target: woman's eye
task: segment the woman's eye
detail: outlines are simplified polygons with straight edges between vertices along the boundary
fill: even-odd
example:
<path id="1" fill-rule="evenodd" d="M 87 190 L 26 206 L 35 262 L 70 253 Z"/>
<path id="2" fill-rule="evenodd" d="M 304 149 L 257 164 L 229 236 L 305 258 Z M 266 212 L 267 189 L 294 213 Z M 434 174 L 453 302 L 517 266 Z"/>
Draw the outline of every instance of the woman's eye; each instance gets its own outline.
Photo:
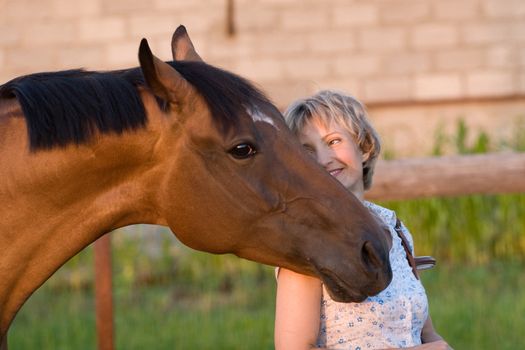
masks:
<path id="1" fill-rule="evenodd" d="M 229 150 L 229 152 L 234 158 L 239 159 L 245 159 L 254 156 L 257 152 L 255 146 L 249 143 L 242 143 L 235 146 Z"/>
<path id="2" fill-rule="evenodd" d="M 331 145 L 329 146 L 337 144 L 341 142 L 341 139 L 337 138 L 333 139 L 332 139 L 328 141 L 328 145 Z"/>

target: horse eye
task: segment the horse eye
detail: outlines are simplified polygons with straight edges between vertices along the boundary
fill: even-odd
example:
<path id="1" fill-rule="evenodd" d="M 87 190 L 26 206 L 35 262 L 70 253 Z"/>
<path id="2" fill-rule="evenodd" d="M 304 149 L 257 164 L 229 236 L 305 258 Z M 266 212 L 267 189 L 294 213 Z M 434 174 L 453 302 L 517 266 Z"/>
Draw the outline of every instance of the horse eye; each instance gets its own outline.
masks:
<path id="1" fill-rule="evenodd" d="M 247 143 L 242 143 L 235 146 L 231 149 L 230 148 L 229 152 L 234 158 L 239 159 L 246 159 L 246 158 L 254 156 L 257 152 L 255 147 L 251 144 Z"/>

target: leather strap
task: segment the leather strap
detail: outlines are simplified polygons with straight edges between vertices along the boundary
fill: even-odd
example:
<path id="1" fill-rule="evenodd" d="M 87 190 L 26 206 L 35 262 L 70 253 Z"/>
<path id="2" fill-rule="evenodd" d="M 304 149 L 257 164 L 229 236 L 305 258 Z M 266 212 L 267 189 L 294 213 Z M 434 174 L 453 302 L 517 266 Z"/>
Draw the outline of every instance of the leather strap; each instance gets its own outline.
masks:
<path id="1" fill-rule="evenodd" d="M 404 249 L 406 254 L 407 259 L 409 263 L 416 278 L 417 279 L 419 279 L 418 271 L 417 270 L 417 266 L 409 245 L 408 241 L 402 231 L 400 219 L 397 219 L 395 229 L 396 232 L 400 238 Z"/>

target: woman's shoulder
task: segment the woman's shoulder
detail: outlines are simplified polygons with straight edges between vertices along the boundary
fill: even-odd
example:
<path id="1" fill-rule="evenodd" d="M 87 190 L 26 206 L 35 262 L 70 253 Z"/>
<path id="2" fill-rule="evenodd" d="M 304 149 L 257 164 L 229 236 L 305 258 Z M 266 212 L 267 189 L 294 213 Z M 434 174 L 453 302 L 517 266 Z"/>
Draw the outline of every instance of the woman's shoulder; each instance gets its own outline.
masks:
<path id="1" fill-rule="evenodd" d="M 371 202 L 367 201 L 363 201 L 363 204 L 371 211 L 376 215 L 380 217 L 385 223 L 391 226 L 395 226 L 397 218 L 396 215 L 395 211 L 392 210 Z"/>

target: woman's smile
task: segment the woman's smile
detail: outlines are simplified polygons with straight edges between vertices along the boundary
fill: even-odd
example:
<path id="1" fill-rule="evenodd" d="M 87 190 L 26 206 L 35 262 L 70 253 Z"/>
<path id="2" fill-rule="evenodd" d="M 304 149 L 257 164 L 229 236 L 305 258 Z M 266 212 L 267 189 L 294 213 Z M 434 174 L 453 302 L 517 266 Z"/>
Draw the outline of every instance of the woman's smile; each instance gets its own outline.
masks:
<path id="1" fill-rule="evenodd" d="M 359 198 L 363 198 L 363 156 L 352 135 L 343 127 L 332 121 L 327 123 L 320 119 L 313 117 L 302 129 L 298 135 L 301 142 L 309 154 L 313 156 L 319 164 L 323 166 L 329 174 L 335 178 L 346 188 Z"/>
<path id="2" fill-rule="evenodd" d="M 342 168 L 337 168 L 339 169 L 330 170 L 328 171 L 333 177 L 337 177 L 343 170 Z"/>

